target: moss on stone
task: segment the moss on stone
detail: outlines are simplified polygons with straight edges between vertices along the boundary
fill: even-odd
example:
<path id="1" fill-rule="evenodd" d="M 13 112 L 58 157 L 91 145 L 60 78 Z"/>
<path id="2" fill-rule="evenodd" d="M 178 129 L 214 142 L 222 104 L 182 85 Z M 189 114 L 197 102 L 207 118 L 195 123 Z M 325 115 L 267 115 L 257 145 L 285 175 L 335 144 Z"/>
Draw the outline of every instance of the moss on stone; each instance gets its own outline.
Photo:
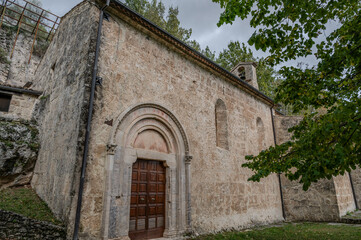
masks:
<path id="1" fill-rule="evenodd" d="M 40 146 L 39 143 L 37 126 L 33 122 L 22 120 L 12 120 L 0 118 L 0 185 L 4 184 L 6 186 L 20 186 L 26 184 L 30 181 L 32 172 L 37 159 L 37 154 Z"/>
<path id="2" fill-rule="evenodd" d="M 6 64 L 10 64 L 10 60 L 9 62 L 8 57 L 7 51 L 0 47 L 0 63 Z"/>
<path id="3" fill-rule="evenodd" d="M 58 225 L 62 224 L 53 214 L 45 202 L 42 201 L 33 190 L 29 187 L 23 187 L 21 188 L 5 189 L 0 191 L 0 209 L 17 213 L 30 218 L 38 220 L 50 222 Z"/>

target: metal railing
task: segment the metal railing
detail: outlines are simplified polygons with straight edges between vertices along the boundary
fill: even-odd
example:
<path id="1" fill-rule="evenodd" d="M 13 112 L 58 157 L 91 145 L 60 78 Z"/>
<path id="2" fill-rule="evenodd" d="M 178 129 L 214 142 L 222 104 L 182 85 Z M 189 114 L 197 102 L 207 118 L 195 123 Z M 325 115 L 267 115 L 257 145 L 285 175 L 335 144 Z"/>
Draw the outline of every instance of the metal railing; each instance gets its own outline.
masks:
<path id="1" fill-rule="evenodd" d="M 25 0 L 1 0 L 0 11 L 1 15 L 0 22 L 0 28 L 6 25 L 9 27 L 13 27 L 17 30 L 10 56 L 12 58 L 17 41 L 19 35 L 21 31 L 29 33 L 34 36 L 28 63 L 30 63 L 36 40 L 40 39 L 51 42 L 55 34 L 60 22 L 61 18 L 58 16 L 32 3 Z"/>

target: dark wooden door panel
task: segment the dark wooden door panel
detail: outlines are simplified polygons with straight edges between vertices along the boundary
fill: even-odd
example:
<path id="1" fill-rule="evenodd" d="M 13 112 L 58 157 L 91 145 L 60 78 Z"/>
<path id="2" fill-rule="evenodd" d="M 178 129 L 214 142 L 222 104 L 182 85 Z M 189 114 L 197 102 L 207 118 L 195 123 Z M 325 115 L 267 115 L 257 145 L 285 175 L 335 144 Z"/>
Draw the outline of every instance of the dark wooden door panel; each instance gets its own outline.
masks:
<path id="1" fill-rule="evenodd" d="M 158 238 L 163 236 L 165 225 L 165 168 L 161 162 L 157 161 L 139 160 L 133 165 L 131 191 L 130 222 L 129 227 L 129 236 L 132 240 L 145 239 Z"/>

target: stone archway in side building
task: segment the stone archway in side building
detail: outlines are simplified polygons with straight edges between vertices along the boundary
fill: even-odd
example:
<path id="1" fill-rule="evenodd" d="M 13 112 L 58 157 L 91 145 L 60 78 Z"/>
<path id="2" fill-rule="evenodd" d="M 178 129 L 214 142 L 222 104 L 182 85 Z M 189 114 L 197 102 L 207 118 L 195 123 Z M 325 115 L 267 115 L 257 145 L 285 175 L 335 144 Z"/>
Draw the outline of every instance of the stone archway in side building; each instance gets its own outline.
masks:
<path id="1" fill-rule="evenodd" d="M 166 108 L 156 104 L 141 104 L 125 110 L 118 118 L 113 128 L 108 147 L 107 160 L 105 168 L 106 179 L 106 185 L 104 193 L 103 221 L 102 234 L 104 239 L 129 239 L 129 235 L 133 240 L 140 236 L 144 238 L 153 238 L 161 236 L 166 237 L 174 237 L 182 235 L 189 229 L 191 222 L 190 189 L 190 163 L 191 159 L 187 137 L 182 126 L 175 116 Z M 155 205 L 158 215 L 154 213 L 147 214 L 143 211 L 150 212 Z M 147 182 L 148 177 L 153 177 L 154 174 L 159 181 L 155 179 Z M 162 190 L 164 186 L 164 199 L 161 200 Z M 157 235 L 153 234 L 156 227 Z M 161 177 L 164 170 L 164 180 Z M 159 210 L 163 205 L 164 211 Z M 154 185 L 156 189 L 150 189 Z M 160 204 L 164 200 L 164 205 Z"/>

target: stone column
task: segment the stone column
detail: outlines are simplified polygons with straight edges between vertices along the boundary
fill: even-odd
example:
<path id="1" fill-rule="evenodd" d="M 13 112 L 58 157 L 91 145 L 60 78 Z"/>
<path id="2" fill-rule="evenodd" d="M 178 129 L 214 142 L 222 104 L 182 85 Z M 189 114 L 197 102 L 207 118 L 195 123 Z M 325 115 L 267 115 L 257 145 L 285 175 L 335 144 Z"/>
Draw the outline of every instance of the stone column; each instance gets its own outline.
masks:
<path id="1" fill-rule="evenodd" d="M 168 208 L 168 214 L 166 215 L 167 221 L 166 228 L 164 233 L 164 237 L 172 238 L 172 237 L 176 236 L 177 232 L 177 191 L 176 186 L 177 182 L 176 173 L 177 170 L 175 166 L 169 166 L 168 174 L 167 178 L 168 184 L 168 192 L 167 196 Z"/>
<path id="2" fill-rule="evenodd" d="M 103 235 L 103 239 L 108 239 L 109 227 L 109 214 L 110 210 L 111 190 L 111 176 L 113 171 L 114 159 L 115 152 L 117 145 L 109 144 L 107 146 L 107 155 L 105 167 L 105 175 L 106 177 L 104 189 L 105 189 L 103 197 L 104 197 L 103 214 L 103 227 L 102 225 L 103 232 L 102 237 Z"/>
<path id="3" fill-rule="evenodd" d="M 185 157 L 185 162 L 186 180 L 186 190 L 187 200 L 186 198 L 187 204 L 187 208 L 186 212 L 187 218 L 187 230 L 190 230 L 191 228 L 191 191 L 190 180 L 191 176 L 190 171 L 190 165 L 193 158 L 193 157 L 188 155 L 188 152 L 187 155 Z"/>

